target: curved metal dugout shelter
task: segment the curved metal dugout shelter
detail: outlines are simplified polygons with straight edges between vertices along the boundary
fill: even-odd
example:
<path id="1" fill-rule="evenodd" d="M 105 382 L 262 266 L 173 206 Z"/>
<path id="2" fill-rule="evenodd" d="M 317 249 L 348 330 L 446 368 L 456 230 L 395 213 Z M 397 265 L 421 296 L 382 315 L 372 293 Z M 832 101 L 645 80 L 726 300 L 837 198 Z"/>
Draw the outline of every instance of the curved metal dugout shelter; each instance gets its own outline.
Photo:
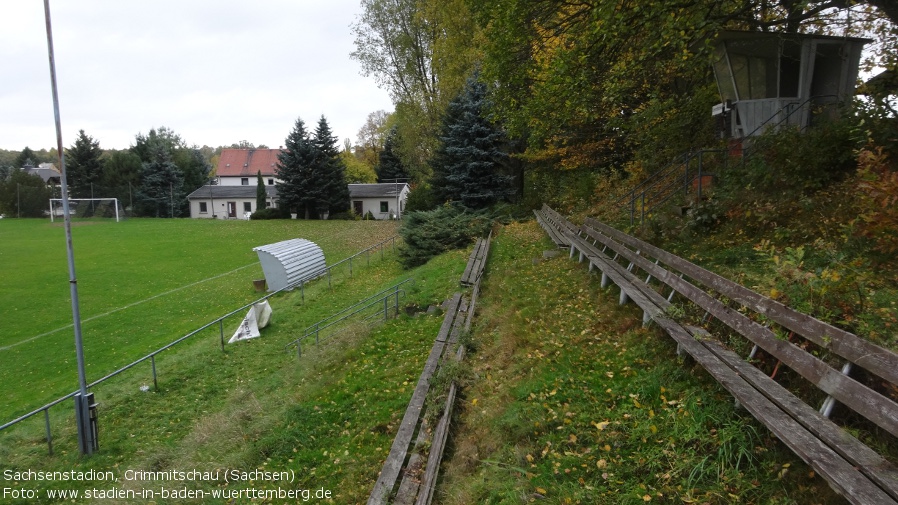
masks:
<path id="1" fill-rule="evenodd" d="M 297 284 L 301 281 L 308 280 L 321 276 L 326 272 L 326 264 L 323 251 L 317 244 L 305 239 L 292 239 L 253 248 L 253 251 L 257 252 L 268 286 L 268 291 L 277 291 Z"/>

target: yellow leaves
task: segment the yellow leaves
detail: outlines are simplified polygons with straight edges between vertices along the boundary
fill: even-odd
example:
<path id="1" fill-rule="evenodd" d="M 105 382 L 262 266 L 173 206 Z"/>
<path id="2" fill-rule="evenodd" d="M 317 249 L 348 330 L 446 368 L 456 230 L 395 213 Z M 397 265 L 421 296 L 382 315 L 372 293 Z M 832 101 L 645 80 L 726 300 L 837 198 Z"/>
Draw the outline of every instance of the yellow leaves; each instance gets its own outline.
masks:
<path id="1" fill-rule="evenodd" d="M 547 490 L 543 488 L 539 487 L 535 488 L 536 492 L 542 495 L 546 495 L 547 494 Z"/>
<path id="2" fill-rule="evenodd" d="M 596 461 L 596 465 L 598 469 L 603 469 L 607 468 L 607 461 L 604 459 L 598 459 L 600 460 Z"/>
<path id="3" fill-rule="evenodd" d="M 574 434 L 570 434 L 569 437 L 568 441 L 572 444 L 574 444 L 576 443 L 578 439 L 576 435 Z"/>
<path id="4" fill-rule="evenodd" d="M 534 458 L 531 454 L 527 454 L 525 457 L 525 458 L 529 463 L 533 463 L 534 459 Z"/>
<path id="5" fill-rule="evenodd" d="M 600 422 L 592 422 L 592 425 L 596 427 L 598 431 L 602 431 L 611 423 L 608 421 L 604 421 Z"/>

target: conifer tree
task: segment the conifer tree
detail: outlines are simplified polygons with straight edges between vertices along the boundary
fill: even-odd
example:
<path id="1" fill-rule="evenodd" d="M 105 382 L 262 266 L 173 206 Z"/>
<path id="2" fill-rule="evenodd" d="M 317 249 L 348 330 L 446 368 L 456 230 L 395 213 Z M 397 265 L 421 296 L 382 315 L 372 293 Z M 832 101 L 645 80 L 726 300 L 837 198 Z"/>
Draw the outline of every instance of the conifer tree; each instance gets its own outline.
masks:
<path id="1" fill-rule="evenodd" d="M 436 151 L 432 160 L 434 175 L 432 187 L 439 202 L 457 202 L 468 208 L 478 209 L 487 207 L 512 195 L 512 178 L 500 171 L 509 159 L 505 149 L 507 142 L 503 131 L 492 124 L 486 117 L 486 86 L 473 77 L 468 80 L 463 92 L 449 104 L 442 128 L 441 144 Z"/>
<path id="2" fill-rule="evenodd" d="M 257 184 L 256 207 L 256 211 L 264 210 L 266 207 L 266 200 L 267 194 L 263 178 L 260 169 L 257 172 Z"/>
<path id="3" fill-rule="evenodd" d="M 349 206 L 349 197 L 345 174 L 345 169 L 338 145 L 337 138 L 333 134 L 323 114 L 318 123 L 312 142 L 318 153 L 317 160 L 313 169 L 313 178 L 316 182 L 315 187 L 310 187 L 308 191 L 315 192 L 317 201 L 317 209 L 319 213 L 326 211 L 332 214 L 347 211 Z"/>
<path id="4" fill-rule="evenodd" d="M 389 130 L 385 140 L 383 150 L 378 154 L 379 161 L 376 170 L 378 178 L 378 182 L 382 183 L 389 182 L 406 182 L 409 178 L 409 174 L 398 155 L 396 151 L 398 131 L 395 126 Z"/>
<path id="5" fill-rule="evenodd" d="M 92 185 L 100 182 L 103 172 L 103 165 L 101 158 L 103 153 L 98 141 L 87 135 L 82 128 L 72 147 L 66 149 L 66 162 L 67 182 L 71 197 L 83 198 L 94 197 L 91 193 Z"/>
<path id="6" fill-rule="evenodd" d="M 183 188 L 183 176 L 177 165 L 173 162 L 171 152 L 162 145 L 152 146 L 149 153 L 150 161 L 142 164 L 141 174 L 142 184 L 136 195 L 145 215 L 159 217 L 178 217 L 184 215 L 187 201 Z"/>
<path id="7" fill-rule="evenodd" d="M 290 212 L 294 212 L 308 219 L 314 210 L 315 201 L 314 196 L 307 193 L 308 183 L 317 152 L 310 139 L 309 134 L 302 119 L 298 117 L 292 130 L 285 140 L 285 147 L 278 156 L 276 171 L 279 180 L 276 185 L 278 192 L 278 205 Z"/>

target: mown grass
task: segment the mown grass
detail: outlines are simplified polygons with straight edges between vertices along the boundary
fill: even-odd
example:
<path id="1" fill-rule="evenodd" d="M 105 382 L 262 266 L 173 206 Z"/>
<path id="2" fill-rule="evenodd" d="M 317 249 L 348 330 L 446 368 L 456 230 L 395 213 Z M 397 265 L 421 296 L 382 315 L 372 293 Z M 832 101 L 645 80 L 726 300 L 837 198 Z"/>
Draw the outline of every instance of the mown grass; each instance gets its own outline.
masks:
<path id="1" fill-rule="evenodd" d="M 456 288 L 466 260 L 463 250 L 444 255 L 413 271 L 402 270 L 391 253 L 357 270 L 354 278 L 344 277 L 327 289 L 325 283 L 319 283 L 320 294 L 302 300 L 299 291 L 273 298 L 274 319 L 261 338 L 218 349 L 217 337 L 184 345 L 158 357 L 159 390 L 141 391 L 141 386 L 152 385 L 148 367 L 124 375 L 94 388 L 100 404 L 101 450 L 91 458 L 79 458 L 69 412 L 53 414 L 55 456 L 47 456 L 41 419 L 1 435 L 0 468 L 43 470 L 76 469 L 112 470 L 121 477 L 126 469 L 159 471 L 178 469 L 294 470 L 298 480 L 290 483 L 280 481 L 183 483 L 179 482 L 119 482 L 114 485 L 126 489 L 188 486 L 192 489 L 253 488 L 327 489 L 333 493 L 330 503 L 357 503 L 367 499 L 442 320 L 440 316 L 406 315 L 374 328 L 352 326 L 315 346 L 305 346 L 302 359 L 283 349 L 305 327 L 360 299 L 404 279 L 412 278 L 401 305 L 423 307 L 444 301 Z M 40 489 L 109 487 L 96 482 L 39 483 Z M 156 503 L 184 503 L 180 500 L 156 500 Z"/>
<path id="2" fill-rule="evenodd" d="M 132 220 L 123 222 L 85 221 L 73 223 L 73 238 L 88 381 L 95 380 L 226 313 L 259 297 L 250 281 L 263 276 L 253 247 L 291 238 L 307 238 L 321 246 L 329 263 L 333 263 L 395 233 L 395 223 L 334 221 L 320 222 L 286 221 Z M 8 220 L 0 223 L 0 319 L 3 323 L 0 335 L 0 382 L 8 387 L 0 402 L 3 418 L 12 418 L 78 388 L 64 231 L 60 224 L 52 224 L 44 220 Z"/>
<path id="3" fill-rule="evenodd" d="M 657 329 L 641 327 L 641 313 L 634 305 L 617 306 L 617 288 L 601 289 L 597 278 L 567 256 L 544 260 L 541 253 L 551 246 L 535 223 L 508 226 L 495 242 L 481 300 L 481 316 L 474 333 L 478 351 L 469 356 L 475 378 L 464 394 L 452 452 L 438 495 L 440 504 L 494 503 L 611 504 L 640 503 L 844 503 L 826 484 L 747 413 L 735 408 L 731 396 L 699 367 L 676 357 L 674 342 Z"/>

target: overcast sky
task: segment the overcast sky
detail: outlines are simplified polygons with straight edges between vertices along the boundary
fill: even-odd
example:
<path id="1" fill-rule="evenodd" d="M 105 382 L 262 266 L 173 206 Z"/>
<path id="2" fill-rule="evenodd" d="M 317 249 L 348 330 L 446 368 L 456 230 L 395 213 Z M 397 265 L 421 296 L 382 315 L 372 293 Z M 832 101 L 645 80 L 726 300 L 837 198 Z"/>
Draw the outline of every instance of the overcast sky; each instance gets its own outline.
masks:
<path id="1" fill-rule="evenodd" d="M 360 13 L 360 0 L 50 0 L 64 147 L 71 147 L 80 128 L 106 148 L 128 148 L 137 133 L 164 126 L 171 128 L 189 144 L 217 146 L 243 141 L 280 147 L 299 116 L 312 130 L 323 113 L 338 139 L 354 139 L 369 113 L 382 109 L 391 112 L 393 108 L 387 92 L 377 87 L 373 79 L 361 76 L 359 64 L 348 56 L 354 47 L 350 26 Z M 42 0 L 0 0 L 0 148 L 19 151 L 26 146 L 36 149 L 56 147 L 56 140 Z"/>

